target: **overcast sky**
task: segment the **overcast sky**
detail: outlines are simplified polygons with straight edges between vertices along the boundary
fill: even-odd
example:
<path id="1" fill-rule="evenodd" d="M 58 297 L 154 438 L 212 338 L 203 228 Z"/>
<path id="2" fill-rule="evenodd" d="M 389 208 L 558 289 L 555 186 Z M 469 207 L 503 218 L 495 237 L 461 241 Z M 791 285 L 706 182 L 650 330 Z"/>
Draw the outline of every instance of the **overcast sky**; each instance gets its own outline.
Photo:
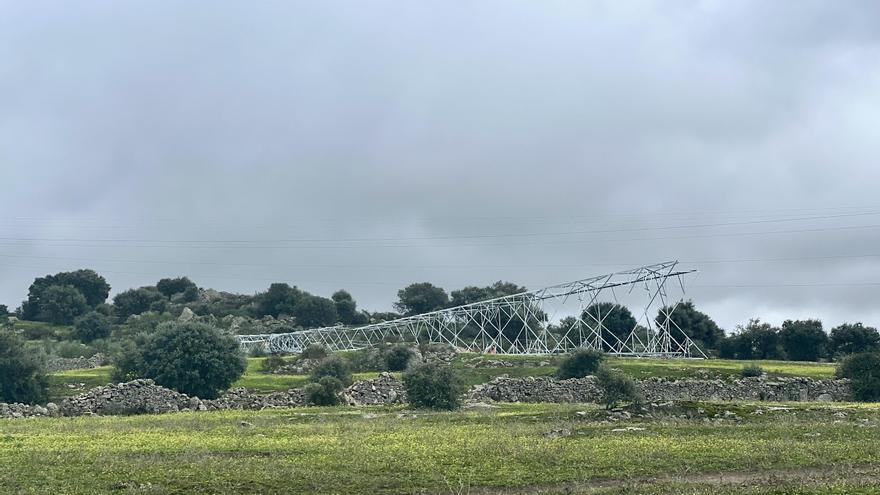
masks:
<path id="1" fill-rule="evenodd" d="M 819 317 L 830 327 L 847 320 L 880 326 L 880 62 L 880 3 L 872 1 L 457 2 L 453 1 L 246 2 L 112 1 L 49 2 L 0 0 L 0 303 L 18 307 L 35 276 L 90 266 L 105 276 L 115 291 L 155 283 L 160 277 L 187 275 L 201 286 L 250 294 L 275 281 L 285 281 L 322 296 L 346 287 L 366 310 L 389 310 L 399 288 L 416 281 L 431 281 L 450 290 L 505 279 L 533 288 L 656 261 L 678 259 L 700 273 L 687 279 L 689 296 L 728 330 L 754 316 L 778 323 L 787 318 Z"/>

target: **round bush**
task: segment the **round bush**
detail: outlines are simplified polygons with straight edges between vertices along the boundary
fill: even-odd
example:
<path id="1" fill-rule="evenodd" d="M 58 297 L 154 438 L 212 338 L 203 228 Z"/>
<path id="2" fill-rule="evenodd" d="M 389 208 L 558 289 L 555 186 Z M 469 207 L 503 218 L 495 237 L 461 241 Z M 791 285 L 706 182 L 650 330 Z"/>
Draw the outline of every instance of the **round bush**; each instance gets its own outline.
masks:
<path id="1" fill-rule="evenodd" d="M 464 385 L 462 381 L 449 366 L 439 366 L 435 364 L 424 364 L 407 369 L 403 377 L 410 404 L 416 407 L 446 410 L 453 410 L 459 408 L 461 404 L 461 395 L 464 391 Z"/>
<path id="2" fill-rule="evenodd" d="M 406 369 L 414 354 L 410 348 L 404 345 L 396 345 L 387 352 L 385 356 L 385 360 L 386 368 L 390 371 L 402 371 Z"/>
<path id="3" fill-rule="evenodd" d="M 338 379 L 332 376 L 324 376 L 316 383 L 309 383 L 304 388 L 307 403 L 312 405 L 325 406 L 338 405 L 341 401 L 339 393 L 344 389 L 343 383 Z"/>
<path id="4" fill-rule="evenodd" d="M 747 365 L 742 368 L 741 372 L 741 376 L 745 378 L 748 377 L 758 377 L 763 376 L 764 372 L 763 368 L 758 365 L 753 364 Z"/>
<path id="5" fill-rule="evenodd" d="M 26 349 L 23 339 L 7 331 L 0 330 L 0 402 L 14 403 L 15 402 L 31 404 L 45 400 L 48 383 L 41 361 L 38 355 Z"/>
<path id="6" fill-rule="evenodd" d="M 332 376 L 339 380 L 345 386 L 350 386 L 353 382 L 350 366 L 348 362 L 338 356 L 330 356 L 320 361 L 313 371 L 310 377 L 310 381 L 317 383 L 325 376 Z"/>
<path id="7" fill-rule="evenodd" d="M 302 350 L 300 357 L 304 359 L 322 359 L 326 358 L 329 354 L 327 348 L 320 344 L 310 344 Z"/>
<path id="8" fill-rule="evenodd" d="M 557 371 L 557 376 L 559 379 L 582 378 L 594 374 L 599 368 L 604 358 L 604 354 L 594 350 L 578 350 L 565 359 L 560 365 Z"/>
<path id="9" fill-rule="evenodd" d="M 635 403 L 641 403 L 641 397 L 636 389 L 635 382 L 629 377 L 621 373 L 609 369 L 603 366 L 596 373 L 597 383 L 602 393 L 602 401 L 607 409 L 613 409 L 620 401 L 627 401 Z"/>
<path id="10" fill-rule="evenodd" d="M 191 395 L 206 399 L 215 398 L 220 392 L 229 388 L 246 370 L 246 361 L 235 338 L 205 324 L 190 322 L 167 322 L 158 326 L 155 333 L 144 337 L 141 345 L 130 346 L 117 363 L 119 374 L 153 379 L 157 384 Z"/>
<path id="11" fill-rule="evenodd" d="M 880 401 L 880 353 L 870 352 L 850 355 L 843 359 L 837 367 L 836 374 L 837 378 L 847 378 L 851 380 L 852 398 L 860 401 L 875 402 Z"/>
<path id="12" fill-rule="evenodd" d="M 98 339 L 106 338 L 110 336 L 112 329 L 111 319 L 107 316 L 96 311 L 92 311 L 76 319 L 74 325 L 72 332 L 72 337 L 84 343 L 88 343 Z"/>

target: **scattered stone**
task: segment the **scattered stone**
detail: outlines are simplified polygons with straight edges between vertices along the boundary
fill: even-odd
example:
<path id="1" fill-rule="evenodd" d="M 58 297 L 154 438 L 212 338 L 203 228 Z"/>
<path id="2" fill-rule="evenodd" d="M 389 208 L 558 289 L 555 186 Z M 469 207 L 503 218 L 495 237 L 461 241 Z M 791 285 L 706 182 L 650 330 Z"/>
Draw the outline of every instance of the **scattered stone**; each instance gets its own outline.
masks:
<path id="1" fill-rule="evenodd" d="M 617 428 L 610 430 L 613 432 L 620 432 L 639 431 L 643 431 L 646 429 L 642 427 L 634 427 L 629 427 L 621 428 Z"/>
<path id="2" fill-rule="evenodd" d="M 385 405 L 403 403 L 407 403 L 406 390 L 402 382 L 395 377 L 391 373 L 383 372 L 375 379 L 359 381 L 350 386 L 343 394 L 344 402 L 353 406 L 376 405 Z"/>
<path id="3" fill-rule="evenodd" d="M 555 429 L 548 432 L 544 433 L 544 437 L 551 438 L 567 437 L 571 435 L 571 430 L 567 429 Z"/>

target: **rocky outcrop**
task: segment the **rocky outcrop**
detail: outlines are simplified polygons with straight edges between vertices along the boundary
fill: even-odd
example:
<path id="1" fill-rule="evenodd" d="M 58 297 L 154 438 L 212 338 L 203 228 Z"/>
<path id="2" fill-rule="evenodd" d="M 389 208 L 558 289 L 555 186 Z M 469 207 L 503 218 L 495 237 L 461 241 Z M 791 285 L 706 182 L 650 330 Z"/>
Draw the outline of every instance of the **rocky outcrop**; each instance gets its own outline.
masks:
<path id="1" fill-rule="evenodd" d="M 385 405 L 402 403 L 406 403 L 407 399 L 405 387 L 401 381 L 394 377 L 391 373 L 383 372 L 375 379 L 359 381 L 355 383 L 346 390 L 343 395 L 345 403 L 353 406 L 376 405 Z"/>
<path id="2" fill-rule="evenodd" d="M 783 377 L 775 378 L 757 377 L 732 380 L 705 380 L 691 379 L 673 380 L 654 378 L 636 381 L 637 388 L 645 400 L 650 402 L 684 400 L 714 401 L 751 400 L 784 401 L 847 400 L 850 394 L 849 381 L 824 379 L 819 380 L 803 377 Z M 602 395 L 593 377 L 564 380 L 546 377 L 509 378 L 502 375 L 483 385 L 479 385 L 470 391 L 469 398 L 473 400 L 491 400 L 505 402 L 597 402 Z"/>
<path id="3" fill-rule="evenodd" d="M 49 373 L 80 369 L 91 369 L 101 367 L 108 363 L 107 358 L 102 353 L 98 353 L 89 358 L 82 357 L 72 358 L 51 358 L 46 361 L 46 371 Z"/>

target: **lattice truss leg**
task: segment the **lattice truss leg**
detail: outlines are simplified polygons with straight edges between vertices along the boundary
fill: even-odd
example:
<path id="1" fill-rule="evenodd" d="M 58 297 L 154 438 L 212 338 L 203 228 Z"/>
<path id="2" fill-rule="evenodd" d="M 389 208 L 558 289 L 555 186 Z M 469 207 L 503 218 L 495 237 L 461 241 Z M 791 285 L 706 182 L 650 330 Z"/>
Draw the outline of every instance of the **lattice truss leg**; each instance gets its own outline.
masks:
<path id="1" fill-rule="evenodd" d="M 448 344 L 461 350 L 482 353 L 517 354 L 547 354 L 568 352 L 581 348 L 600 350 L 615 355 L 672 357 L 707 357 L 669 316 L 682 299 L 685 292 L 682 278 L 693 271 L 676 271 L 677 261 L 670 261 L 447 309 L 359 327 L 338 326 L 305 330 L 283 334 L 239 335 L 239 341 L 246 350 L 258 349 L 274 353 L 297 353 L 310 344 L 320 344 L 334 351 L 363 349 L 394 341 Z M 612 331 L 608 325 L 617 308 L 624 306 L 619 298 L 626 298 L 636 320 L 634 327 Z M 641 293 L 641 302 L 631 303 Z"/>

